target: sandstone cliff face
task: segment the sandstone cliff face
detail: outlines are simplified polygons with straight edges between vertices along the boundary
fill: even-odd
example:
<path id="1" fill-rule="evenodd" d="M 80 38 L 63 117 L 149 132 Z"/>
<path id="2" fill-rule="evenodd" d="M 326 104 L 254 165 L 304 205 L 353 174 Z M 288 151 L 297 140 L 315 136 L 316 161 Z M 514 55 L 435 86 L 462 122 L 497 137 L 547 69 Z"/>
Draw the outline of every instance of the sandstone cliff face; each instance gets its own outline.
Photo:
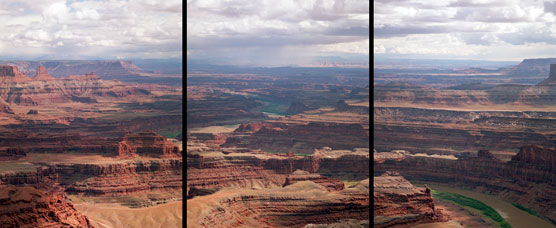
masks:
<path id="1" fill-rule="evenodd" d="M 301 181 L 311 181 L 318 184 L 323 186 L 324 187 L 329 191 L 336 191 L 343 190 L 344 188 L 344 183 L 340 181 L 330 178 L 324 177 L 317 173 L 310 173 L 306 171 L 298 170 L 296 170 L 286 178 L 286 180 L 284 184 L 284 187 Z"/>
<path id="2" fill-rule="evenodd" d="M 537 212 L 556 223 L 556 214 L 554 206 L 556 201 L 551 195 L 556 194 L 556 175 L 550 154 L 555 150 L 536 146 L 526 146 L 521 148 L 521 152 L 514 156 L 510 162 L 503 162 L 489 156 L 473 157 L 455 160 L 427 157 L 418 157 L 410 156 L 398 161 L 392 160 L 387 160 L 381 163 L 374 162 L 374 174 L 389 171 L 397 171 L 406 178 L 411 179 L 447 183 L 465 188 L 470 188 L 480 191 L 500 196 L 506 200 L 520 204 Z"/>
<path id="3" fill-rule="evenodd" d="M 0 65 L 0 82 L 2 83 L 15 82 L 24 82 L 32 80 L 26 75 L 18 70 L 18 68 L 14 66 Z"/>
<path id="4" fill-rule="evenodd" d="M 23 150 L 19 148 L 3 148 L 5 149 L 0 149 L 0 161 L 12 160 L 16 160 L 22 157 L 24 157 L 26 156 L 26 152 Z"/>
<path id="5" fill-rule="evenodd" d="M 417 224 L 424 223 L 429 223 L 437 221 L 442 221 L 442 215 L 435 208 L 434 202 L 429 188 L 416 188 L 411 183 L 401 176 L 386 172 L 383 176 L 374 176 L 373 195 L 373 203 L 374 227 L 389 227 L 397 225 L 402 225 L 405 227 L 410 227 Z"/>
<path id="6" fill-rule="evenodd" d="M 14 114 L 13 110 L 11 108 L 4 100 L 0 99 L 0 114 Z"/>
<path id="7" fill-rule="evenodd" d="M 229 190 L 221 191 L 209 196 L 201 196 L 187 201 L 187 218 L 192 227 L 303 227 L 308 224 L 314 224 L 331 223 L 347 219 L 365 220 L 369 219 L 369 180 L 365 179 L 355 186 L 338 192 L 328 192 L 324 187 L 309 181 L 303 181 L 281 188 L 258 190 Z M 271 207 L 267 202 L 272 202 Z"/>
<path id="8" fill-rule="evenodd" d="M 310 154 L 316 149 L 328 146 L 337 149 L 345 149 L 350 150 L 356 148 L 368 148 L 369 144 L 368 135 L 362 125 L 358 124 L 330 123 L 312 122 L 307 124 L 285 125 L 281 124 L 263 125 L 256 133 L 246 136 L 240 135 L 229 137 L 223 146 L 228 147 L 243 147 L 255 149 L 262 149 L 266 151 L 276 151 L 284 153 L 291 151 L 297 153 Z"/>
<path id="9" fill-rule="evenodd" d="M 233 158 L 227 159 L 220 157 L 214 157 L 192 156 L 187 155 L 187 188 L 216 189 L 226 187 L 235 186 L 245 188 L 267 188 L 281 186 L 285 183 L 285 175 L 276 173 L 275 171 L 267 170 L 260 166 L 255 166 L 251 163 L 240 158 Z"/>
<path id="10" fill-rule="evenodd" d="M 33 80 L 54 80 L 54 77 L 53 77 L 49 74 L 44 66 L 41 65 L 37 67 L 35 77 L 34 75 Z"/>
<path id="11" fill-rule="evenodd" d="M 0 187 L 0 226 L 3 227 L 59 227 L 68 228 L 72 227 L 79 228 L 91 228 L 93 227 L 87 217 L 86 217 L 74 208 L 63 192 L 41 190 L 31 187 L 20 187 L 10 186 L 8 187 Z"/>
<path id="12" fill-rule="evenodd" d="M 512 158 L 512 161 L 522 162 L 523 163 L 534 164 L 547 169 L 552 170 L 556 170 L 556 148 L 546 148 L 541 146 L 535 145 L 527 145 L 520 148 L 520 152 Z"/>
<path id="13" fill-rule="evenodd" d="M 68 193 L 78 194 L 118 196 L 132 193 L 156 190 L 182 190 L 182 163 L 181 159 L 165 159 L 161 160 L 140 161 L 106 164 L 59 164 L 51 166 L 48 171 L 51 175 L 56 174 L 62 187 L 64 187 Z M 76 180 L 75 176 L 82 177 Z"/>
<path id="14" fill-rule="evenodd" d="M 130 87 L 120 82 L 112 81 L 103 81 L 93 73 L 84 75 L 74 75 L 64 78 L 54 80 L 42 66 L 37 69 L 38 74 L 32 79 L 17 70 L 17 67 L 9 66 L 0 66 L 0 81 L 4 83 L 4 86 L 0 87 L 0 98 L 9 103 L 14 103 L 20 105 L 33 105 L 55 103 L 69 102 L 96 103 L 95 97 L 122 97 L 132 95 L 149 95 L 148 91 L 141 89 Z"/>
<path id="15" fill-rule="evenodd" d="M 473 152 L 480 148 L 488 148 L 492 150 L 514 150 L 520 146 L 530 143 L 546 146 L 551 145 L 556 139 L 556 134 L 546 133 L 539 133 L 532 131 L 517 131 L 513 129 L 498 128 L 482 129 L 467 129 L 463 126 L 452 126 L 446 127 L 437 125 L 400 123 L 374 123 L 374 136 L 375 148 L 380 151 L 400 150 L 406 150 L 415 153 L 437 153 L 441 154 L 450 153 L 454 151 L 460 151 Z M 438 148 L 449 148 L 449 150 L 444 150 Z"/>
<path id="16" fill-rule="evenodd" d="M 541 85 L 556 85 L 556 64 L 550 64 L 550 68 L 549 77 L 540 83 L 538 84 Z"/>
<path id="17" fill-rule="evenodd" d="M 154 132 L 143 132 L 136 134 L 128 134 L 124 136 L 122 141 L 118 145 L 118 155 L 128 155 L 132 153 L 137 153 L 143 155 L 158 157 L 176 157 L 181 155 L 179 148 L 172 143 L 168 141 L 166 137 L 161 136 Z"/>
<path id="18" fill-rule="evenodd" d="M 392 88 L 384 86 L 375 86 L 374 95 L 375 104 L 404 104 L 427 105 L 450 107 L 463 107 L 469 105 L 478 105 L 485 106 L 497 104 L 528 105 L 552 105 L 556 104 L 554 97 L 556 91 L 553 86 L 541 84 L 535 86 L 512 84 L 501 84 L 494 87 L 483 90 L 458 90 L 446 89 L 420 88 L 408 89 Z"/>

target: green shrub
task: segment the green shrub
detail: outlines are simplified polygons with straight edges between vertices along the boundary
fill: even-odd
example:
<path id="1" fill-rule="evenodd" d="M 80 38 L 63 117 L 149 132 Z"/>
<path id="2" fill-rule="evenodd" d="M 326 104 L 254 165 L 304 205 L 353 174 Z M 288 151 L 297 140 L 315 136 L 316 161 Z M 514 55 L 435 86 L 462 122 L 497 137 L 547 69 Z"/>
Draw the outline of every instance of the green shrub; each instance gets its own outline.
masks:
<path id="1" fill-rule="evenodd" d="M 457 194 L 446 192 L 441 192 L 432 190 L 432 196 L 439 199 L 451 201 L 462 206 L 473 208 L 480 211 L 487 217 L 491 219 L 497 223 L 500 227 L 505 228 L 511 228 L 511 225 L 497 212 L 491 207 L 487 205 L 480 201 L 470 198 Z"/>

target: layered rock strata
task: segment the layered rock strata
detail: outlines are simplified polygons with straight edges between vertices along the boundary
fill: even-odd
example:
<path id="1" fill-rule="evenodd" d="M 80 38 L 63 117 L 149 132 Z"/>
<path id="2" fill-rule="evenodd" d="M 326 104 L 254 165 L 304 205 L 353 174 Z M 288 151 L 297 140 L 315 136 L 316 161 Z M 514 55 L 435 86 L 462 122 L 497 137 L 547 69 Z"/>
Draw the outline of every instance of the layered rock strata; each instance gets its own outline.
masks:
<path id="1" fill-rule="evenodd" d="M 203 153 L 187 153 L 187 165 L 188 169 L 192 168 L 203 169 L 217 166 L 228 160 L 233 163 L 238 163 L 242 165 L 249 166 L 261 167 L 267 170 L 272 170 L 279 174 L 290 174 L 299 169 L 305 171 L 312 173 L 323 173 L 330 174 L 342 172 L 343 173 L 348 173 L 368 175 L 370 166 L 369 151 L 334 151 L 329 148 L 320 150 L 316 150 L 313 155 L 302 157 L 283 157 L 261 156 L 250 154 L 241 155 L 235 154 L 216 156 L 204 156 Z"/>
<path id="2" fill-rule="evenodd" d="M 306 171 L 299 170 L 295 170 L 292 174 L 288 175 L 284 184 L 284 187 L 301 181 L 311 181 L 318 184 L 323 186 L 324 187 L 329 191 L 336 191 L 343 190 L 344 188 L 344 183 L 340 181 L 330 178 L 324 177 L 317 173 L 310 173 Z"/>
<path id="3" fill-rule="evenodd" d="M 540 83 L 538 84 L 541 85 L 556 85 L 556 64 L 550 64 L 550 66 L 549 77 Z"/>
<path id="4" fill-rule="evenodd" d="M 146 192 L 156 190 L 181 191 L 182 187 L 182 163 L 181 159 L 164 159 L 160 160 L 132 161 L 103 164 L 57 164 L 50 166 L 48 173 L 57 175 L 59 183 L 65 188 L 66 192 L 74 194 L 82 194 L 96 196 L 118 196 L 136 193 Z M 75 176 L 81 177 L 76 180 Z"/>
<path id="5" fill-rule="evenodd" d="M 285 175 L 269 170 L 265 170 L 262 166 L 256 166 L 249 162 L 241 159 L 217 157 L 206 158 L 198 155 L 187 155 L 187 192 L 190 188 L 209 189 L 215 189 L 233 186 L 245 188 L 267 188 L 281 186 L 285 183 Z"/>
<path id="6" fill-rule="evenodd" d="M 142 155 L 152 156 L 157 157 L 176 157 L 181 155 L 180 149 L 172 143 L 168 141 L 166 137 L 158 134 L 154 132 L 144 132 L 136 134 L 128 134 L 123 137 L 122 141 L 118 143 L 118 156 L 127 156 L 132 155 L 135 153 Z"/>
<path id="7" fill-rule="evenodd" d="M 312 122 L 307 124 L 295 124 L 289 125 L 276 123 L 263 125 L 259 130 L 252 134 L 246 135 L 236 135 L 232 137 L 228 137 L 226 143 L 221 146 L 227 147 L 245 147 L 255 149 L 262 149 L 266 151 L 276 151 L 285 153 L 291 151 L 297 153 L 310 154 L 316 149 L 328 146 L 337 149 L 341 149 L 350 150 L 356 148 L 369 148 L 369 143 L 368 134 L 361 124 L 330 123 L 320 122 Z"/>
<path id="8" fill-rule="evenodd" d="M 34 75 L 33 80 L 54 80 L 54 77 L 53 77 L 49 74 L 44 66 L 41 65 L 37 67 L 35 77 Z"/>
<path id="9" fill-rule="evenodd" d="M 20 72 L 18 68 L 14 66 L 0 65 L 0 82 L 4 83 L 15 82 L 26 82 L 32 80 L 28 77 L 22 72 Z"/>
<path id="10" fill-rule="evenodd" d="M 310 224 L 332 223 L 347 219 L 364 220 L 369 219 L 369 180 L 365 179 L 354 187 L 335 192 L 329 192 L 322 186 L 309 181 L 303 181 L 281 188 L 258 190 L 222 190 L 210 196 L 201 196 L 187 201 L 187 217 L 190 227 L 263 227 L 267 226 L 276 227 L 303 227 Z"/>
<path id="11" fill-rule="evenodd" d="M 4 100 L 0 99 L 0 114 L 14 114 L 14 111 L 13 110 L 8 103 L 7 104 Z"/>
<path id="12" fill-rule="evenodd" d="M 75 209 L 63 192 L 59 191 L 40 190 L 33 187 L 21 187 L 10 186 L 6 187 L 0 187 L 0 227 L 26 227 L 65 228 L 94 228 L 88 218 Z"/>
<path id="13" fill-rule="evenodd" d="M 0 149 L 0 161 L 12 160 L 16 160 L 22 157 L 24 157 L 26 156 L 26 152 L 23 150 L 19 148 L 3 148 L 5 149 Z"/>
<path id="14" fill-rule="evenodd" d="M 380 228 L 397 226 L 410 227 L 417 224 L 443 221 L 442 213 L 435 209 L 434 201 L 431 196 L 431 189 L 427 187 L 421 188 L 417 188 L 404 178 L 391 172 L 387 172 L 381 176 L 375 176 L 373 186 L 373 203 L 374 227 Z"/>
<path id="15" fill-rule="evenodd" d="M 121 97 L 133 95 L 141 96 L 142 95 L 148 95 L 149 91 L 128 86 L 124 83 L 113 81 L 104 81 L 93 73 L 82 75 L 72 75 L 65 78 L 55 79 L 42 67 L 37 68 L 38 74 L 32 79 L 28 77 L 13 66 L 0 66 L 0 80 L 5 85 L 0 88 L 0 98 L 9 103 L 31 106 L 45 104 L 69 102 L 96 103 L 95 97 Z"/>
<path id="16" fill-rule="evenodd" d="M 457 186 L 499 196 L 508 201 L 520 204 L 544 216 L 556 224 L 556 200 L 551 196 L 556 195 L 556 169 L 554 156 L 556 149 L 533 145 L 522 146 L 518 155 L 513 156 L 511 161 L 504 162 L 495 158 L 489 153 L 482 151 L 479 157 L 471 157 L 454 160 L 441 158 L 409 156 L 403 159 L 389 160 L 374 160 L 374 174 L 390 171 L 397 171 L 407 179 L 447 183 L 453 186 Z"/>

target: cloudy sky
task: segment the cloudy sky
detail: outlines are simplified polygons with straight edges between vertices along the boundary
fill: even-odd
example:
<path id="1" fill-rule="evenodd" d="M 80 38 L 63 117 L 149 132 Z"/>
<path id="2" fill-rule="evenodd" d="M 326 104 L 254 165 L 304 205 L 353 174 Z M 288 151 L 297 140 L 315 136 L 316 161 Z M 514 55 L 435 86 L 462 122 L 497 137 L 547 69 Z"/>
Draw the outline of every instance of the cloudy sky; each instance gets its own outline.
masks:
<path id="1" fill-rule="evenodd" d="M 361 0 L 306 0 L 302 1 L 292 0 L 236 0 L 232 1 L 220 0 L 187 0 L 187 59 L 206 59 L 216 64 L 228 64 L 269 66 L 300 65 L 309 64 L 320 56 L 336 56 L 342 58 L 363 59 L 368 65 L 370 31 L 369 24 L 370 17 L 369 6 L 369 1 Z"/>
<path id="2" fill-rule="evenodd" d="M 556 57 L 556 2 L 536 0 L 525 1 L 513 0 L 449 0 L 443 1 L 409 0 L 392 1 L 388 0 L 374 0 L 374 53 L 375 57 L 460 59 L 496 60 L 519 61 L 525 58 Z"/>
<path id="3" fill-rule="evenodd" d="M 182 0 L 176 0 L 32 0 L 1 0 L 0 15 L 0 57 L 5 58 L 21 57 L 26 58 L 50 57 L 55 58 L 80 58 L 84 56 L 98 57 L 111 59 L 120 58 L 182 58 Z"/>

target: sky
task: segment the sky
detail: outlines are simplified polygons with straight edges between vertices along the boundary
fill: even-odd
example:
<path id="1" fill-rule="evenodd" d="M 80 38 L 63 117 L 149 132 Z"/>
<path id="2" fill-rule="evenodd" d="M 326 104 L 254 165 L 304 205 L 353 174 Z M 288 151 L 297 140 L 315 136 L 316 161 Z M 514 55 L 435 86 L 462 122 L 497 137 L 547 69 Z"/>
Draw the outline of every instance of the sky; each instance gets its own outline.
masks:
<path id="1" fill-rule="evenodd" d="M 499 61 L 519 61 L 526 58 L 543 58 L 556 57 L 556 1 L 550 1 L 532 0 L 528 1 L 508 0 L 453 0 L 439 1 L 417 0 L 401 0 L 397 1 L 383 0 L 374 0 L 374 37 L 373 48 L 375 58 L 405 58 L 428 59 L 469 59 Z"/>
<path id="2" fill-rule="evenodd" d="M 60 0 L 1 0 L 0 15 L 0 58 L 16 58 L 31 59 L 38 58 L 69 59 L 92 58 L 113 59 L 154 58 L 181 58 L 183 54 L 183 35 L 182 0 L 176 0 Z"/>
<path id="3" fill-rule="evenodd" d="M 302 1 L 292 0 L 236 0 L 232 1 L 220 0 L 187 0 L 187 59 L 201 59 L 213 64 L 232 65 L 267 66 L 283 66 L 312 64 L 326 57 L 334 56 L 338 59 L 365 62 L 368 66 L 370 45 L 370 21 L 370 1 L 358 0 L 306 0 Z"/>

